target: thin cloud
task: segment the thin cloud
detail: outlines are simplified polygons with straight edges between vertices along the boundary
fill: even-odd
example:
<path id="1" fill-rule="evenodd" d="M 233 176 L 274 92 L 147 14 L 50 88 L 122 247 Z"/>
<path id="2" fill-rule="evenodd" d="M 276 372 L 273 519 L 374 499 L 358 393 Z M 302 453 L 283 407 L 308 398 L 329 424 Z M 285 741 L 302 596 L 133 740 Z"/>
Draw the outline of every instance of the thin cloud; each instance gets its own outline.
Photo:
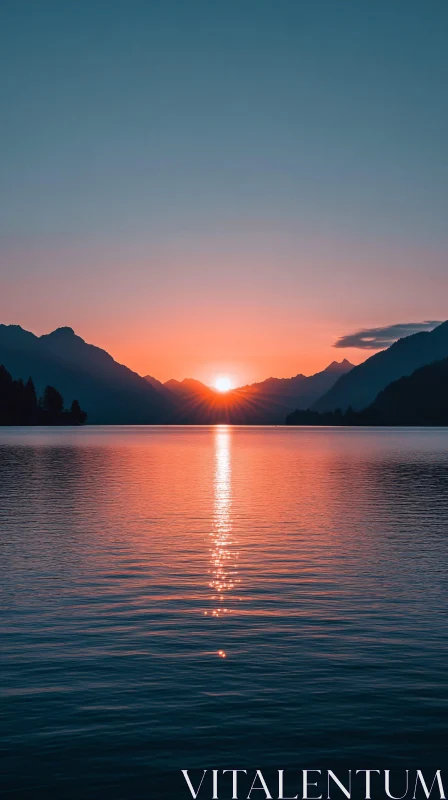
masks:
<path id="1" fill-rule="evenodd" d="M 423 331 L 430 331 L 442 323 L 440 321 L 426 321 L 418 323 L 401 323 L 383 327 L 366 329 L 342 336 L 337 340 L 333 346 L 340 349 L 349 348 L 354 348 L 370 350 L 377 350 L 387 348 L 399 339 Z"/>

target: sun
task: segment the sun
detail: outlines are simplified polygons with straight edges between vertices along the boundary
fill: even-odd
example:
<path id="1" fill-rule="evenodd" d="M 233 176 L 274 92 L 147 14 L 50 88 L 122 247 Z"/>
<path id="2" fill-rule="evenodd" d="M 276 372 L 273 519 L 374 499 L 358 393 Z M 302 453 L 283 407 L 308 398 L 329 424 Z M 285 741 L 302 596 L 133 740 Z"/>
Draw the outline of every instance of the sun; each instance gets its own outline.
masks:
<path id="1" fill-rule="evenodd" d="M 217 376 L 214 382 L 214 388 L 218 391 L 223 393 L 227 392 L 232 389 L 232 383 L 230 377 L 223 375 L 219 375 L 221 376 Z"/>

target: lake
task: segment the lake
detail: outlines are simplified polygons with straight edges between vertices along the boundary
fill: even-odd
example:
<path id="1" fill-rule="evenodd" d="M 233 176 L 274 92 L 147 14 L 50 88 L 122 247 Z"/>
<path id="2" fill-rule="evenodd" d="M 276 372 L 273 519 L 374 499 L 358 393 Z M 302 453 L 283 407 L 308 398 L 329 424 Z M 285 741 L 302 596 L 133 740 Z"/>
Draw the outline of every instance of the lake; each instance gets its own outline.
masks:
<path id="1" fill-rule="evenodd" d="M 206 768 L 403 767 L 444 767 L 446 761 L 448 694 L 448 429 L 264 428 L 209 427 L 0 428 L 1 627 L 2 631 L 1 736 L 4 795 L 19 798 L 90 798 L 191 797 L 178 772 Z"/>

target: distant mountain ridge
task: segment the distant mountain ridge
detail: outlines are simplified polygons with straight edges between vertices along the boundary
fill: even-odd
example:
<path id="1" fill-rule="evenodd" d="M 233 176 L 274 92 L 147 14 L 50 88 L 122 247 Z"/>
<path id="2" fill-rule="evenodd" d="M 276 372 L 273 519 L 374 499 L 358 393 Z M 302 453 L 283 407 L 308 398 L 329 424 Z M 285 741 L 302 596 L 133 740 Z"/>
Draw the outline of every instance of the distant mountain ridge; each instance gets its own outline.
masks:
<path id="1" fill-rule="evenodd" d="M 334 361 L 323 370 L 311 376 L 299 374 L 291 378 L 269 378 L 261 382 L 241 387 L 240 392 L 244 392 L 256 397 L 263 402 L 270 420 L 279 423 L 284 421 L 285 414 L 300 406 L 308 408 L 333 386 L 340 376 L 350 372 L 354 367 L 346 358 L 342 362 Z"/>
<path id="2" fill-rule="evenodd" d="M 391 383 L 379 393 L 374 402 L 365 409 L 357 411 L 350 408 L 344 412 L 340 410 L 319 412 L 311 410 L 297 410 L 286 417 L 286 424 L 291 425 L 334 426 L 437 426 L 444 427 L 448 425 L 448 358 L 418 368 L 411 375 L 402 377 Z"/>
<path id="3" fill-rule="evenodd" d="M 168 390 L 175 394 L 183 396 L 196 392 L 207 393 L 213 395 L 217 392 L 210 387 L 198 380 L 193 378 L 186 378 L 181 381 L 174 379 L 170 379 L 163 384 L 165 390 Z"/>
<path id="4" fill-rule="evenodd" d="M 269 378 L 264 381 L 241 387 L 242 391 L 246 390 L 259 393 L 279 396 L 285 398 L 300 398 L 305 404 L 312 404 L 325 392 L 331 388 L 339 377 L 352 370 L 354 366 L 346 359 L 340 362 L 333 361 L 323 370 L 310 376 L 299 374 L 291 378 Z"/>
<path id="5" fill-rule="evenodd" d="M 212 424 L 220 422 L 239 424 L 282 424 L 286 414 L 294 409 L 298 402 L 309 404 L 333 384 L 340 374 L 353 367 L 345 360 L 339 364 L 335 362 L 321 372 L 309 377 L 301 375 L 285 379 L 272 378 L 225 393 L 220 393 L 191 377 L 182 381 L 171 380 L 163 384 L 151 375 L 144 378 L 116 361 L 104 350 L 86 342 L 69 327 L 60 327 L 48 334 L 37 336 L 17 325 L 0 325 L 0 361 L 15 379 L 32 376 L 39 394 L 48 385 L 57 386 L 65 399 L 76 396 L 87 413 L 89 424 L 155 424 L 168 423 L 191 424 Z"/>
<path id="6" fill-rule="evenodd" d="M 81 406 L 87 411 L 89 423 L 106 424 L 146 424 L 167 421 L 171 413 L 170 403 L 140 376 L 125 366 L 118 363 L 105 351 L 86 342 L 69 327 L 63 327 L 39 337 L 15 325 L 0 325 L 0 363 L 16 378 L 32 376 L 38 392 L 42 393 L 47 384 L 57 386 L 64 398 L 78 397 Z"/>
<path id="7" fill-rule="evenodd" d="M 181 381 L 171 380 L 164 383 L 149 375 L 144 378 L 116 361 L 106 351 L 87 343 L 69 327 L 62 327 L 48 334 L 37 336 L 17 325 L 0 325 L 0 362 L 15 380 L 32 376 L 39 394 L 49 385 L 58 387 L 66 401 L 75 396 L 87 413 L 90 424 L 211 424 L 220 423 L 243 424 L 284 424 L 285 418 L 296 409 L 312 409 L 317 412 L 330 412 L 340 408 L 344 413 L 350 406 L 356 411 L 370 406 L 379 396 L 393 382 L 414 373 L 416 369 L 448 358 L 448 321 L 431 331 L 416 333 L 398 341 L 386 350 L 377 353 L 355 368 L 348 360 L 330 363 L 327 368 L 311 376 L 299 374 L 291 378 L 271 378 L 222 393 L 192 378 Z"/>
<path id="8" fill-rule="evenodd" d="M 193 378 L 187 378 L 182 381 L 171 379 L 162 384 L 166 396 L 176 398 L 177 406 L 173 420 L 183 424 L 211 424 L 222 422 L 237 424 L 283 424 L 286 415 L 292 411 L 300 404 L 308 407 L 333 385 L 339 376 L 351 370 L 354 366 L 345 358 L 342 362 L 332 362 L 326 369 L 309 377 L 302 374 L 289 378 L 269 378 L 264 381 L 240 387 L 225 393 L 221 393 Z M 149 375 L 145 377 L 151 385 L 156 385 L 156 379 Z"/>
<path id="9" fill-rule="evenodd" d="M 338 408 L 345 412 L 350 406 L 355 410 L 360 410 L 372 404 L 379 393 L 394 381 L 412 373 L 417 369 L 438 360 L 448 357 L 448 322 L 444 322 L 430 332 L 420 332 L 398 340 L 387 349 L 377 353 L 338 379 L 334 386 L 315 402 L 312 408 L 318 412 L 333 411 Z"/>

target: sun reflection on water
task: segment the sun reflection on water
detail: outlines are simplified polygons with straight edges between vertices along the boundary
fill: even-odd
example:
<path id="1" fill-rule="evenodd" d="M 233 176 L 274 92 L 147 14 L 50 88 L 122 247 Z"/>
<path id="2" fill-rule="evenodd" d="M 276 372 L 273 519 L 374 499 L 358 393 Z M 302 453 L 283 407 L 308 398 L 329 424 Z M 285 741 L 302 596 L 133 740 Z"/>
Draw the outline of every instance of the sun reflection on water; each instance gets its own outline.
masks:
<path id="1" fill-rule="evenodd" d="M 212 578 L 209 584 L 213 592 L 211 598 L 213 602 L 213 608 L 211 612 L 204 612 L 216 617 L 231 613 L 232 591 L 239 582 L 237 568 L 238 552 L 235 548 L 236 543 L 232 531 L 231 506 L 232 502 L 231 465 L 231 429 L 227 426 L 217 426 L 215 436 L 215 460 L 213 528 L 210 534 L 212 544 L 211 549 L 211 574 Z"/>

